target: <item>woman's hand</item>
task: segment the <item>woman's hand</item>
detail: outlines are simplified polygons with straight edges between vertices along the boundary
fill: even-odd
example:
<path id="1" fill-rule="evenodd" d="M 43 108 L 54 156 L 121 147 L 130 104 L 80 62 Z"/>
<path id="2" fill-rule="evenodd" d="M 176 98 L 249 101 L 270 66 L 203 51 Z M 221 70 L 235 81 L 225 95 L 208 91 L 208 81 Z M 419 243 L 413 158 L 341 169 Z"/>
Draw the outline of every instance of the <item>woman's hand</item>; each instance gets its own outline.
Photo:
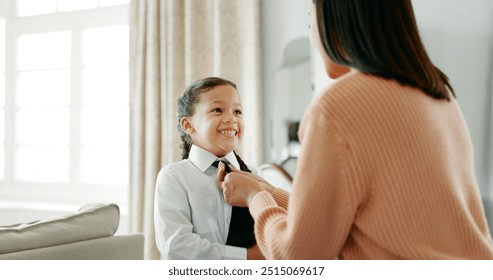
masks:
<path id="1" fill-rule="evenodd" d="M 242 207 L 248 207 L 252 198 L 258 193 L 262 191 L 267 191 L 272 192 L 275 188 L 262 178 L 251 173 L 238 170 L 230 166 L 231 168 L 231 173 L 226 174 L 224 163 L 221 162 L 218 167 L 217 180 L 217 184 L 219 188 L 223 193 L 226 202 L 231 205 Z"/>
<path id="2" fill-rule="evenodd" d="M 265 258 L 257 244 L 256 244 L 249 248 L 247 248 L 247 260 L 265 260 Z"/>

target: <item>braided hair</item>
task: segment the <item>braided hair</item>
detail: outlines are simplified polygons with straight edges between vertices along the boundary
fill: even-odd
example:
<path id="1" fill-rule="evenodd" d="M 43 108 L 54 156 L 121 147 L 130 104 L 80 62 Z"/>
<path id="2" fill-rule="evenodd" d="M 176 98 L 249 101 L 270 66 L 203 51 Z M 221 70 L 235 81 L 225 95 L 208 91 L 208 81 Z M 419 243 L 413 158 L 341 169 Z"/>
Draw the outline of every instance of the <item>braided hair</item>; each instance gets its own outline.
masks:
<path id="1" fill-rule="evenodd" d="M 235 151 L 233 151 L 236 158 L 240 166 L 240 170 L 245 171 L 251 173 L 252 173 L 250 169 L 249 169 L 245 163 Z"/>

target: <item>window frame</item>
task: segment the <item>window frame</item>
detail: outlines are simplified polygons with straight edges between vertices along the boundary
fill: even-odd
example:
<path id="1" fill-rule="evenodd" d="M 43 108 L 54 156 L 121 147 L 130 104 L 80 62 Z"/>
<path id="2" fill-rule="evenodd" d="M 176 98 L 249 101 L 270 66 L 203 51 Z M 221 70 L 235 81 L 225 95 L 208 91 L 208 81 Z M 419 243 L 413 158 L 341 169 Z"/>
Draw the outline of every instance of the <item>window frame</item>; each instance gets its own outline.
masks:
<path id="1" fill-rule="evenodd" d="M 4 18 L 5 26 L 5 129 L 4 151 L 5 163 L 4 178 L 0 180 L 0 202 L 39 203 L 58 205 L 62 204 L 79 205 L 91 202 L 117 203 L 124 212 L 128 204 L 128 186 L 94 185 L 80 182 L 80 152 L 82 145 L 80 141 L 80 129 L 73 129 L 81 127 L 80 120 L 82 106 L 81 101 L 81 80 L 84 67 L 82 59 L 82 41 L 84 29 L 118 25 L 129 25 L 129 4 L 125 5 L 57 13 L 22 17 L 17 16 L 16 0 L 0 0 L 2 8 L 0 12 L 0 18 Z M 38 183 L 15 181 L 15 172 L 15 115 L 18 108 L 15 102 L 17 67 L 17 54 L 16 50 L 17 38 L 22 35 L 58 31 L 71 31 L 71 84 L 70 107 L 69 166 L 68 183 Z"/>

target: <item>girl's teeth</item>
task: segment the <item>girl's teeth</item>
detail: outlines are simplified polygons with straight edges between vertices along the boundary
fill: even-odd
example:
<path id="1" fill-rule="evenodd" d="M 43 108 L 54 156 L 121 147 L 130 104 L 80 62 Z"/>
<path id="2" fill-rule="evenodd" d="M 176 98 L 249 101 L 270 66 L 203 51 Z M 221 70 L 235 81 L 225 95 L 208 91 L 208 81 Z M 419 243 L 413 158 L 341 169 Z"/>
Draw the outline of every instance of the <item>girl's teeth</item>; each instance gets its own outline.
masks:
<path id="1" fill-rule="evenodd" d="M 234 136 L 235 135 L 235 131 L 221 131 L 222 134 L 230 136 Z"/>

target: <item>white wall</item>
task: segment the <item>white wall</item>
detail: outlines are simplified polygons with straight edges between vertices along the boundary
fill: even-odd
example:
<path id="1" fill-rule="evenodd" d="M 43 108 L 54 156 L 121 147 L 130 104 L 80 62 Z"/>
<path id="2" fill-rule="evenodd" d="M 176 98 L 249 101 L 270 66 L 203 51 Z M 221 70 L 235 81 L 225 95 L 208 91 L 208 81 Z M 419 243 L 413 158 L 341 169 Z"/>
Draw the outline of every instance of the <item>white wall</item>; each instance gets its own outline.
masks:
<path id="1" fill-rule="evenodd" d="M 304 37 L 309 38 L 309 18 L 308 13 L 312 0 L 269 0 L 262 2 L 262 18 L 263 22 L 262 39 L 262 49 L 263 89 L 264 97 L 263 101 L 264 127 L 265 162 L 277 162 L 282 160 L 283 150 L 287 145 L 287 121 L 299 120 L 313 95 L 312 86 L 312 73 L 309 61 L 292 68 L 281 68 L 285 48 L 292 41 Z M 307 55 L 310 56 L 309 49 Z"/>

